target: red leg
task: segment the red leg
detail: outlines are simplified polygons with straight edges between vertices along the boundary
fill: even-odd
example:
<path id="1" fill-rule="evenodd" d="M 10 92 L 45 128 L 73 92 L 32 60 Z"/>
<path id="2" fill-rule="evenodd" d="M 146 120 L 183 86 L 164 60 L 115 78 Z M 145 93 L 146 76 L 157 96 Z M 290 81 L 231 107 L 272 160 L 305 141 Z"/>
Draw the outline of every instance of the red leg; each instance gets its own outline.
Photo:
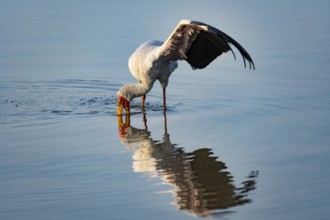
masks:
<path id="1" fill-rule="evenodd" d="M 163 101 L 164 111 L 166 111 L 166 89 L 164 86 L 163 91 Z"/>
<path id="2" fill-rule="evenodd" d="M 145 104 L 146 95 L 143 95 L 142 98 L 142 108 L 143 106 L 144 108 Z"/>

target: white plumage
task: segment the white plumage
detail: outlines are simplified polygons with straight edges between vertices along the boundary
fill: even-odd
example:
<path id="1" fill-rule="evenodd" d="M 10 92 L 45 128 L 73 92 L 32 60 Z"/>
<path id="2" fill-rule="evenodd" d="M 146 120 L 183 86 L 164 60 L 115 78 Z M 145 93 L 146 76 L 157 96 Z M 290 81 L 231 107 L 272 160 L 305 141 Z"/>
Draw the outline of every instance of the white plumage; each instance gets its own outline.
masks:
<path id="1" fill-rule="evenodd" d="M 145 96 L 151 89 L 155 81 L 158 79 L 163 89 L 163 96 L 164 110 L 166 110 L 166 89 L 170 75 L 178 66 L 177 60 L 185 60 L 191 65 L 193 69 L 200 69 L 204 68 L 216 58 L 223 53 L 230 51 L 235 55 L 229 44 L 234 45 L 241 54 L 246 67 L 246 59 L 249 63 L 249 67 L 254 69 L 255 67 L 252 59 L 246 50 L 235 40 L 223 32 L 209 25 L 197 21 L 181 20 L 172 33 L 165 42 L 157 41 L 149 41 L 144 43 L 133 53 L 129 59 L 129 69 L 133 76 L 140 82 L 136 84 L 127 84 L 120 88 L 117 93 L 118 97 L 118 106 L 117 113 L 122 115 L 122 109 L 125 108 L 127 114 L 129 114 L 129 103 L 133 98 L 142 96 L 142 106 L 144 106 Z"/>

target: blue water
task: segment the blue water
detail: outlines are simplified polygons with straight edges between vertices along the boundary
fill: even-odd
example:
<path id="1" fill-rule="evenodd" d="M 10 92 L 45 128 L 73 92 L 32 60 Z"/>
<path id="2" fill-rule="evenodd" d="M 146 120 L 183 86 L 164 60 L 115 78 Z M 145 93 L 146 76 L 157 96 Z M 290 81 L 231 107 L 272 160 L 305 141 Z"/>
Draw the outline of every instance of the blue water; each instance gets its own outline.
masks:
<path id="1" fill-rule="evenodd" d="M 330 161 L 330 37 L 329 14 L 330 4 L 326 1 L 278 1 L 274 2 L 252 1 L 205 1 L 197 3 L 189 1 L 140 2 L 78 1 L 26 1 L 12 0 L 0 2 L 0 219 L 180 219 L 203 218 L 238 219 L 328 219 L 330 202 Z M 193 71 L 187 63 L 180 62 L 179 67 L 171 76 L 167 92 L 168 111 L 163 114 L 161 86 L 156 83 L 146 100 L 146 112 L 141 112 L 140 99 L 133 100 L 130 118 L 116 116 L 116 92 L 123 84 L 135 82 L 127 67 L 128 56 L 145 40 L 165 40 L 181 18 L 197 20 L 216 26 L 237 40 L 249 51 L 256 65 L 256 71 L 245 69 L 241 57 L 235 61 L 231 54 L 224 54 L 203 70 Z"/>

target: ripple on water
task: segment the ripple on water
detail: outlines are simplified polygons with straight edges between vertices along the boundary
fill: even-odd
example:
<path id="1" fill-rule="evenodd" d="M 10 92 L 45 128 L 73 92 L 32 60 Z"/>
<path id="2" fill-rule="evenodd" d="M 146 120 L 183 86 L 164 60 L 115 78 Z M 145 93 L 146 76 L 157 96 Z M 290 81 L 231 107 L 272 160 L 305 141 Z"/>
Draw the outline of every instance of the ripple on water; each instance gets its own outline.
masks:
<path id="1" fill-rule="evenodd" d="M 36 81 L 14 82 L 4 82 L 0 84 L 0 87 L 2 91 L 2 99 L 0 102 L 2 111 L 1 118 L 6 122 L 19 121 L 23 116 L 25 121 L 27 118 L 34 119 L 39 119 L 67 115 L 80 115 L 103 114 L 113 114 L 115 111 L 116 98 L 115 93 L 119 86 L 115 83 L 100 81 L 70 80 L 61 80 L 57 81 L 46 82 Z"/>
<path id="2" fill-rule="evenodd" d="M 67 116 L 79 116 L 102 115 L 116 115 L 117 101 L 116 96 L 116 92 L 121 85 L 111 82 L 91 80 L 92 81 L 82 80 L 60 80 L 47 82 L 39 81 L 31 81 L 19 82 L 15 81 L 9 82 L 2 82 L 0 85 L 2 92 L 2 96 L 0 101 L 1 109 L 1 117 L 3 122 L 9 122 L 21 121 L 24 116 L 24 120 L 29 118 L 32 120 L 37 119 L 42 119 Z M 151 101 L 155 97 L 151 96 L 150 102 L 146 102 L 145 111 L 153 112 L 158 111 L 163 111 L 163 107 L 160 103 Z M 138 114 L 143 113 L 140 104 L 140 100 L 136 99 L 131 102 L 131 110 L 132 114 Z M 168 110 L 172 112 L 177 104 L 168 105 Z M 156 98 L 161 100 L 161 97 Z"/>

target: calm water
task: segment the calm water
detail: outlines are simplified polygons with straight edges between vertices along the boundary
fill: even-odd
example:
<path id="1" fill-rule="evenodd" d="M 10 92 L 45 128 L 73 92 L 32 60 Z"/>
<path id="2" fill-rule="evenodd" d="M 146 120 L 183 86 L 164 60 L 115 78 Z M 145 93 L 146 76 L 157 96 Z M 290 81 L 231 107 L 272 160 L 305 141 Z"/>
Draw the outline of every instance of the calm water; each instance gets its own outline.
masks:
<path id="1" fill-rule="evenodd" d="M 329 3 L 325 1 L 278 1 L 272 3 L 259 0 L 230 2 L 224 1 L 205 1 L 197 4 L 190 1 L 139 2 L 139 4 L 122 1 L 114 3 L 107 1 L 11 1 L 0 2 L 0 130 L 0 219 L 187 219 L 194 218 L 247 219 L 328 219 L 330 203 L 330 48 Z M 135 82 L 127 67 L 127 59 L 139 44 L 150 39 L 165 40 L 181 18 L 200 20 L 218 27 L 241 43 L 251 53 L 256 65 L 256 71 L 244 69 L 242 59 L 234 60 L 231 54 L 224 54 L 206 69 L 194 72 L 184 61 L 171 77 L 168 89 L 168 111 L 163 115 L 161 87 L 157 84 L 147 97 L 146 113 L 142 115 L 138 99 L 133 101 L 131 117 L 116 117 L 116 92 L 124 83 Z"/>

